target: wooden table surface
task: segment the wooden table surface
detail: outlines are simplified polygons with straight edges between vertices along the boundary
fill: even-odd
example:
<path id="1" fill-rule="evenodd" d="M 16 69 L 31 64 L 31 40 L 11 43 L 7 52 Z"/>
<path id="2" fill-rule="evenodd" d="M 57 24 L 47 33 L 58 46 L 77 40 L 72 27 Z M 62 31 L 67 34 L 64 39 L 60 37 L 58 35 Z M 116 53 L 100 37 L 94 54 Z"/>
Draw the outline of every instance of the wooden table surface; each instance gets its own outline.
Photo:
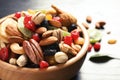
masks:
<path id="1" fill-rule="evenodd" d="M 87 15 L 89 15 L 91 16 L 93 20 L 91 25 L 89 26 L 93 27 L 96 21 L 102 20 L 106 21 L 105 29 L 103 33 L 102 41 L 101 42 L 101 48 L 100 53 L 108 54 L 112 54 L 114 56 L 120 57 L 120 52 L 119 54 L 120 48 L 120 36 L 119 38 L 120 32 L 120 0 L 0 0 L 0 17 L 2 17 L 15 12 L 23 10 L 32 9 L 46 9 L 50 8 L 50 5 L 53 4 L 59 7 L 65 11 L 69 12 L 75 16 L 78 20 L 80 23 L 85 22 L 85 19 Z M 92 54 L 96 53 L 92 50 L 92 52 L 88 53 L 85 61 L 83 65 L 78 74 L 71 80 L 120 80 L 120 60 L 116 59 L 113 59 L 105 63 L 94 63 L 89 60 L 89 58 Z M 110 45 L 107 43 L 108 39 L 116 39 L 117 41 L 117 43 L 112 45 Z M 112 33 L 109 35 L 105 34 L 110 31 Z"/>

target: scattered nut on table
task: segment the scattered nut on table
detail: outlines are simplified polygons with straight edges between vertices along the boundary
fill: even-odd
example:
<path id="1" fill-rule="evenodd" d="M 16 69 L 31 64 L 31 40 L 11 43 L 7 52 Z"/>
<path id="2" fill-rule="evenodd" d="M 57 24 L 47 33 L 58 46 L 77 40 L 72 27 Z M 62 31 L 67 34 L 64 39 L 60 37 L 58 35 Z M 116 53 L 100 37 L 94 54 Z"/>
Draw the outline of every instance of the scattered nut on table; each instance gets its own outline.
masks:
<path id="1" fill-rule="evenodd" d="M 114 39 L 113 39 L 109 39 L 108 42 L 108 44 L 114 44 L 118 41 Z"/>

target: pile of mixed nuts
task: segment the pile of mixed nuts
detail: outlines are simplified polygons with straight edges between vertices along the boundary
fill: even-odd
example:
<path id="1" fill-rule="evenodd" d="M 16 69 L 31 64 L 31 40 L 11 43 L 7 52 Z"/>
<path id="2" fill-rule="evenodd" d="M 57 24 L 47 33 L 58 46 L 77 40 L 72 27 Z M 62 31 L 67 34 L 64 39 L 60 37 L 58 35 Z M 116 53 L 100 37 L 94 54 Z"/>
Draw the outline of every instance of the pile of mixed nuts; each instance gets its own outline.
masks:
<path id="1" fill-rule="evenodd" d="M 72 16 L 72 15 L 65 12 L 56 7 L 57 6 L 52 5 L 52 9 L 50 10 L 34 10 L 28 9 L 28 11 L 25 11 L 17 12 L 9 16 L 5 17 L 0 20 L 0 59 L 14 65 L 21 67 L 25 67 L 36 68 L 36 67 L 45 68 L 49 66 L 58 64 L 63 63 L 64 63 L 70 59 L 71 58 L 77 55 L 77 53 L 81 50 L 82 46 L 84 43 L 84 39 L 81 29 L 80 31 L 80 27 L 78 27 L 76 18 Z"/>

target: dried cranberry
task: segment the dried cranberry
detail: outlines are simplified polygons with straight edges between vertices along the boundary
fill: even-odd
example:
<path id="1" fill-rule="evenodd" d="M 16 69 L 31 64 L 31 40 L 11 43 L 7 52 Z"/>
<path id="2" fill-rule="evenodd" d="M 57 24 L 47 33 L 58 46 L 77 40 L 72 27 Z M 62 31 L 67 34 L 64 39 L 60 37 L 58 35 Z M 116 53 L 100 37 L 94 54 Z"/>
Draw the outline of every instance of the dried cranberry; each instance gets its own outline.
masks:
<path id="1" fill-rule="evenodd" d="M 64 43 L 70 45 L 71 45 L 73 41 L 72 42 L 72 37 L 70 36 L 65 36 L 64 39 Z"/>
<path id="2" fill-rule="evenodd" d="M 90 52 L 92 48 L 92 44 L 89 44 L 87 51 Z"/>
<path id="3" fill-rule="evenodd" d="M 48 62 L 44 61 L 41 61 L 39 65 L 40 65 L 40 68 L 47 68 L 49 66 Z"/>
<path id="4" fill-rule="evenodd" d="M 2 48 L 1 47 L 0 54 L 0 59 L 4 61 L 8 60 L 8 48 L 6 47 Z"/>
<path id="5" fill-rule="evenodd" d="M 32 35 L 32 39 L 36 40 L 38 43 L 40 40 L 39 34 L 36 33 Z"/>
<path id="6" fill-rule="evenodd" d="M 24 20 L 24 24 L 29 23 L 27 22 L 31 21 L 31 17 L 33 16 L 27 16 L 29 15 L 25 16 Z"/>
<path id="7" fill-rule="evenodd" d="M 101 44 L 98 42 L 97 41 L 94 45 L 94 49 L 95 51 L 99 51 L 101 47 Z"/>
<path id="8" fill-rule="evenodd" d="M 35 31 L 36 27 L 35 29 L 35 25 L 34 22 L 30 20 L 31 21 L 27 21 L 29 22 L 24 24 L 26 28 L 32 31 Z"/>
<path id="9" fill-rule="evenodd" d="M 14 16 L 17 18 L 20 18 L 21 16 L 21 12 L 16 12 Z"/>
<path id="10" fill-rule="evenodd" d="M 81 35 L 79 35 L 79 31 L 77 30 L 73 30 L 71 33 L 71 35 L 73 39 L 74 40 L 79 39 L 77 38 Z"/>

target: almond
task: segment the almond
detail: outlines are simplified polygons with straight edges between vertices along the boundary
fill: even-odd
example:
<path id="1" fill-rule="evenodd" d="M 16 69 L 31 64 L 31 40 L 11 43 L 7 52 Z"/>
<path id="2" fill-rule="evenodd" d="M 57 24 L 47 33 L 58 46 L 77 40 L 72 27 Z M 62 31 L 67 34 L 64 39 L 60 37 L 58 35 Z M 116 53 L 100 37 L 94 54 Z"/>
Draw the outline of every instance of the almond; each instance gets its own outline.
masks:
<path id="1" fill-rule="evenodd" d="M 39 44 L 41 46 L 49 45 L 54 43 L 58 41 L 58 39 L 56 37 L 52 36 L 45 38 L 40 41 Z"/>
<path id="2" fill-rule="evenodd" d="M 35 32 L 39 34 L 42 34 L 48 30 L 44 27 L 39 27 L 41 28 L 38 28 Z"/>
<path id="3" fill-rule="evenodd" d="M 58 28 L 62 27 L 62 25 L 60 21 L 52 20 L 50 20 L 49 23 L 53 26 L 57 27 Z"/>
<path id="4" fill-rule="evenodd" d="M 87 16 L 86 19 L 87 22 L 90 23 L 92 22 L 92 17 L 91 16 Z"/>
<path id="5" fill-rule="evenodd" d="M 17 26 L 10 24 L 12 25 L 7 25 L 6 30 L 5 30 L 7 34 L 9 34 L 11 36 L 17 36 L 22 37 L 22 34 L 18 31 Z"/>
<path id="6" fill-rule="evenodd" d="M 18 36 L 10 36 L 8 39 L 9 43 L 21 43 L 25 40 L 24 39 Z"/>

